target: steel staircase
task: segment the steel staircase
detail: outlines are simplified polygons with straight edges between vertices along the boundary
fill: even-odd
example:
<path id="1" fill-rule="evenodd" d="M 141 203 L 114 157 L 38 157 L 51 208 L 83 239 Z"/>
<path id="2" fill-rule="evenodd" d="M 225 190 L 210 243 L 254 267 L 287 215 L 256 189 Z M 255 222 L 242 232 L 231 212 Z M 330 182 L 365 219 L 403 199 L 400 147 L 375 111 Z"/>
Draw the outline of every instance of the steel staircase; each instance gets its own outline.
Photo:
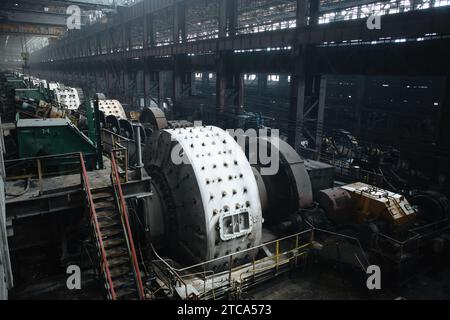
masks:
<path id="1" fill-rule="evenodd" d="M 99 263 L 99 269 L 105 284 L 108 299 L 114 300 L 119 299 L 145 299 L 142 281 L 128 218 L 128 214 L 120 183 L 118 171 L 114 156 L 111 157 L 111 187 L 91 191 L 82 155 L 80 155 L 81 162 L 83 187 L 88 206 L 93 234 L 98 251 Z"/>

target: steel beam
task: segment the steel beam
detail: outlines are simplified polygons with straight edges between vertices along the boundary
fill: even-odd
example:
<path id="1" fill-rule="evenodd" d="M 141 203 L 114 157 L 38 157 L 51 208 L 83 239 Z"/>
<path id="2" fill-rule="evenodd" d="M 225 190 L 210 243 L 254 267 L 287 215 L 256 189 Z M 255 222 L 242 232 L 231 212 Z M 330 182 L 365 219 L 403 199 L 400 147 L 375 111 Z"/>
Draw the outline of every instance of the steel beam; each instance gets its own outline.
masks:
<path id="1" fill-rule="evenodd" d="M 79 0 L 81 1 L 73 0 L 20 0 L 20 9 L 21 8 L 26 8 L 24 9 L 32 8 L 37 6 L 41 8 L 46 6 L 50 7 L 54 7 L 66 9 L 70 5 L 78 5 L 81 9 L 90 10 L 97 9 L 95 10 L 109 9 L 114 10 L 115 6 L 109 3 L 111 2 L 106 0 L 102 1 L 97 0 L 93 1 L 85 0 L 87 1 Z M 15 0 L 2 0 L 2 8 L 15 8 L 17 3 L 19 3 L 19 1 Z"/>
<path id="2" fill-rule="evenodd" d="M 0 23 L 0 34 L 23 35 L 28 35 L 49 37 L 53 37 L 58 38 L 64 35 L 66 29 L 65 27 L 45 26 L 40 26 L 32 24 L 3 23 Z"/>
<path id="3" fill-rule="evenodd" d="M 13 10 L 2 10 L 2 15 L 6 17 L 6 21 L 10 23 L 32 24 L 37 25 L 42 25 L 63 27 L 67 27 L 67 15 L 58 14 L 42 12 L 24 12 Z"/>
<path id="4" fill-rule="evenodd" d="M 368 43 L 385 38 L 404 38 L 413 39 L 422 37 L 426 34 L 450 35 L 450 11 L 443 8 L 435 8 L 424 10 L 407 12 L 383 17 L 383 28 L 379 30 L 367 30 L 366 19 L 336 22 L 327 24 L 308 26 L 297 29 L 289 29 L 249 34 L 243 34 L 215 39 L 202 40 L 148 48 L 131 50 L 126 52 L 117 52 L 110 54 L 90 57 L 89 61 L 97 58 L 102 61 L 106 59 L 130 59 L 146 57 L 182 54 L 193 54 L 205 52 L 215 52 L 225 50 L 244 50 L 273 47 L 285 47 L 303 44 L 319 45 L 329 43 L 337 44 L 357 40 Z M 48 47 L 31 54 L 30 63 L 48 60 L 52 53 L 51 47 Z M 73 59 L 78 57 L 69 57 Z"/>

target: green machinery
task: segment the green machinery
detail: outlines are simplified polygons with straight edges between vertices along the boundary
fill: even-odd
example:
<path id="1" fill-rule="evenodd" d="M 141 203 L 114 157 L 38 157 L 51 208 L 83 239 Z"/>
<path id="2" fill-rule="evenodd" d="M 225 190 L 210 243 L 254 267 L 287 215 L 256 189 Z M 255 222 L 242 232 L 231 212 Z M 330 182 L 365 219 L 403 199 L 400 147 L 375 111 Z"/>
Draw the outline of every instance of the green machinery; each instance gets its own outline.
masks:
<path id="1" fill-rule="evenodd" d="M 93 169 L 99 167 L 98 155 L 96 146 L 67 118 L 41 119 L 23 119 L 17 118 L 17 139 L 19 150 L 19 158 L 29 158 L 53 155 L 69 154 L 79 152 L 83 152 L 88 168 Z M 60 160 L 50 165 L 67 165 L 71 163 L 65 163 Z M 70 162 L 75 160 L 66 160 Z"/>
<path id="2" fill-rule="evenodd" d="M 40 87 L 31 88 L 27 86 L 25 81 L 13 74 L 2 73 L 2 91 L 15 101 L 9 105 L 9 110 L 15 114 L 16 128 L 16 137 L 19 158 L 23 159 L 28 158 L 43 157 L 83 152 L 88 169 L 102 168 L 101 141 L 98 140 L 100 129 L 94 118 L 98 118 L 98 114 L 96 114 L 93 101 L 86 99 L 84 107 L 85 114 L 72 110 L 68 110 L 55 103 L 50 90 Z M 51 166 L 53 171 L 63 171 L 75 160 L 60 159 L 56 162 L 46 161 L 47 165 Z"/>
<path id="3" fill-rule="evenodd" d="M 39 88 L 17 88 L 14 93 L 16 100 L 18 99 L 22 100 L 25 99 L 29 99 L 40 100 L 48 102 L 50 101 L 49 93 L 46 91 Z"/>
<path id="4" fill-rule="evenodd" d="M 23 78 L 18 76 L 13 73 L 9 73 L 7 72 L 5 73 L 1 73 L 0 76 L 0 93 L 3 95 L 8 96 L 12 96 L 14 95 L 14 91 L 18 89 L 26 89 L 29 87 L 26 82 Z"/>
<path id="5" fill-rule="evenodd" d="M 7 79 L 5 83 L 4 82 L 3 90 L 6 94 L 11 93 L 15 90 L 20 89 L 26 89 L 27 87 L 27 86 L 24 80 L 16 79 Z"/>

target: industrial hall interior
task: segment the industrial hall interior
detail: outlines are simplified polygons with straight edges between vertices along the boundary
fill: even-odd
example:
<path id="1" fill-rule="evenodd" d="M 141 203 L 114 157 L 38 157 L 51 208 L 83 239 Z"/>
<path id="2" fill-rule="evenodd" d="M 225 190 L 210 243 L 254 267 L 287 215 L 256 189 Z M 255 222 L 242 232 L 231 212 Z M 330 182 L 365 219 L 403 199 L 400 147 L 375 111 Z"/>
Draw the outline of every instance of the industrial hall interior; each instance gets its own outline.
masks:
<path id="1" fill-rule="evenodd" d="M 147 300 L 151 301 L 222 300 L 254 301 L 297 300 L 450 300 L 450 0 L 1 0 L 0 13 L 0 300 Z"/>

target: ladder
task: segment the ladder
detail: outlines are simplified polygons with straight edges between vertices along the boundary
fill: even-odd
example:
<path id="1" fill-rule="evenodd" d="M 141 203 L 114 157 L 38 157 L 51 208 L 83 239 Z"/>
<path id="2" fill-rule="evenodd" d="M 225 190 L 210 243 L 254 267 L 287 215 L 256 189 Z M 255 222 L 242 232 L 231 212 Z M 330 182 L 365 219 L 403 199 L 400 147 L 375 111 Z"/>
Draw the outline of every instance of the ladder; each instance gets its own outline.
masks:
<path id="1" fill-rule="evenodd" d="M 82 175 L 82 184 L 90 216 L 90 221 L 99 259 L 99 268 L 107 293 L 107 298 L 111 300 L 145 299 L 145 295 L 131 231 L 128 219 L 128 213 L 122 191 L 121 187 L 116 163 L 113 154 L 111 160 L 111 187 L 91 191 L 82 153 L 80 156 Z"/>

